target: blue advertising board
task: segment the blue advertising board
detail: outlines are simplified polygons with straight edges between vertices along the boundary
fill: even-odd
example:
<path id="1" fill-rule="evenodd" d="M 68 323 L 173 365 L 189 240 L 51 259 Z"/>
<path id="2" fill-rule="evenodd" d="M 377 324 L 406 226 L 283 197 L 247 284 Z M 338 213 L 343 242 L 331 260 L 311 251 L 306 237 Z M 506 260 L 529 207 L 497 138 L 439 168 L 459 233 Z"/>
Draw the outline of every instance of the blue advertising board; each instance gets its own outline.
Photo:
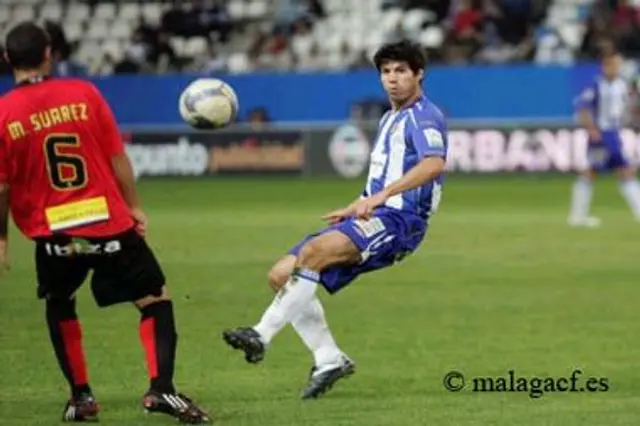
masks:
<path id="1" fill-rule="evenodd" d="M 572 115 L 572 101 L 578 90 L 598 73 L 597 64 L 581 64 L 573 66 L 553 66 L 541 67 L 528 65 L 473 67 L 435 67 L 428 70 L 425 86 L 427 93 L 445 112 L 450 119 L 461 120 L 537 121 L 544 120 L 557 121 L 568 120 Z M 375 69 L 342 73 L 293 73 L 230 75 L 214 75 L 227 81 L 236 89 L 240 102 L 240 120 L 245 120 L 248 112 L 255 108 L 264 108 L 273 122 L 288 122 L 342 121 L 349 117 L 352 106 L 358 102 L 376 100 L 384 102 L 384 95 Z M 91 79 L 102 91 L 111 105 L 120 124 L 124 126 L 174 126 L 182 124 L 178 112 L 177 101 L 181 90 L 197 75 L 132 75 L 128 76 L 98 77 Z M 0 79 L 0 94 L 11 88 L 10 78 Z"/>

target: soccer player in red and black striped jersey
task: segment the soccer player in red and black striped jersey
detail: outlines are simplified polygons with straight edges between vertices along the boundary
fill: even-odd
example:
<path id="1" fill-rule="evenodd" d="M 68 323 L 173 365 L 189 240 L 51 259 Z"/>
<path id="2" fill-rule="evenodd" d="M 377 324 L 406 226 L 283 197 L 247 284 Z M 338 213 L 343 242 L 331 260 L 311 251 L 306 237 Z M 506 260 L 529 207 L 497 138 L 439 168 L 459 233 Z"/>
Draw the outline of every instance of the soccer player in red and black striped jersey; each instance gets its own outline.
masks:
<path id="1" fill-rule="evenodd" d="M 14 72 L 16 87 L 0 99 L 0 265 L 7 265 L 8 216 L 10 212 L 16 225 L 25 236 L 35 242 L 38 297 L 45 300 L 48 329 L 59 365 L 71 388 L 71 396 L 63 412 L 63 421 L 96 420 L 99 409 L 90 386 L 82 343 L 81 326 L 76 313 L 76 292 L 92 270 L 91 286 L 96 303 L 102 307 L 131 301 L 141 312 L 140 335 L 146 354 L 150 386 L 143 398 L 144 409 L 169 414 L 186 423 L 205 423 L 209 416 L 185 396 L 176 392 L 173 381 L 177 336 L 172 302 L 166 291 L 164 274 L 145 238 L 147 220 L 136 192 L 134 176 L 110 108 L 100 93 L 91 83 L 73 79 L 53 79 L 48 77 L 50 66 L 50 42 L 47 32 L 33 23 L 21 23 L 11 30 L 6 39 L 6 58 Z"/>

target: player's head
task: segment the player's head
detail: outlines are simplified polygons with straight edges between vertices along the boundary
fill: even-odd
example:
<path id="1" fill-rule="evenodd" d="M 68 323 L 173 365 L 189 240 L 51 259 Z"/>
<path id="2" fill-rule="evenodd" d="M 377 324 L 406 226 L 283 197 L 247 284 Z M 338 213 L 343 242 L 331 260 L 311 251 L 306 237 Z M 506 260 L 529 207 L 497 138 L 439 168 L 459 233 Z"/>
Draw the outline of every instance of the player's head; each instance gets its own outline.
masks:
<path id="1" fill-rule="evenodd" d="M 48 73 L 50 65 L 50 39 L 48 33 L 42 28 L 31 22 L 18 23 L 7 35 L 5 43 L 5 53 L 7 61 L 15 72 L 36 70 L 43 73 Z"/>
<path id="2" fill-rule="evenodd" d="M 375 53 L 373 61 L 380 75 L 383 86 L 393 103 L 401 103 L 421 92 L 421 86 L 424 76 L 424 69 L 426 64 L 426 60 L 423 49 L 420 45 L 407 40 L 385 44 Z"/>
<path id="3" fill-rule="evenodd" d="M 620 74 L 623 61 L 622 57 L 618 51 L 615 48 L 611 47 L 603 50 L 602 57 L 602 70 L 605 76 L 610 79 L 617 78 Z"/>

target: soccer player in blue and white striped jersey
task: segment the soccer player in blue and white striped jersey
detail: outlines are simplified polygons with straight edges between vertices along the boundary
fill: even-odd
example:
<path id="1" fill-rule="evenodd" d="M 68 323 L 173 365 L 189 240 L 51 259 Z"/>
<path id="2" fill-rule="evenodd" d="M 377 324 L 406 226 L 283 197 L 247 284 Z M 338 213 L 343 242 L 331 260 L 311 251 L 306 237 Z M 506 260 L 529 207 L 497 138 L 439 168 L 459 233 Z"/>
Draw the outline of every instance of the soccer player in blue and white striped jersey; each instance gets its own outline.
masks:
<path id="1" fill-rule="evenodd" d="M 571 207 L 568 221 L 571 226 L 598 227 L 601 221 L 589 214 L 592 195 L 592 184 L 597 173 L 613 170 L 617 173 L 621 193 L 631 209 L 636 220 L 640 221 L 640 184 L 635 175 L 635 170 L 624 156 L 620 133 L 626 114 L 629 95 L 629 85 L 620 74 L 622 58 L 616 51 L 605 51 L 602 62 L 602 75 L 598 76 L 580 95 L 576 101 L 579 122 L 588 132 L 589 137 L 587 169 L 581 172 L 573 187 Z"/>
<path id="2" fill-rule="evenodd" d="M 224 331 L 223 337 L 230 346 L 243 351 L 248 362 L 255 363 L 262 361 L 266 349 L 277 333 L 290 323 L 314 356 L 314 363 L 303 398 L 315 398 L 323 394 L 337 381 L 355 372 L 355 364 L 337 345 L 327 324 L 322 304 L 316 295 L 317 286 L 322 286 L 331 294 L 338 292 L 362 274 L 391 266 L 416 250 L 424 239 L 432 217 L 440 204 L 447 151 L 447 128 L 443 114 L 422 92 L 425 58 L 420 46 L 407 41 L 382 46 L 373 58 L 392 108 L 381 120 L 373 149 L 367 181 L 361 196 L 348 206 L 328 213 L 324 218 L 330 223 L 326 228 L 305 238 L 273 266 L 269 274 L 270 285 L 278 294 L 255 326 Z"/>

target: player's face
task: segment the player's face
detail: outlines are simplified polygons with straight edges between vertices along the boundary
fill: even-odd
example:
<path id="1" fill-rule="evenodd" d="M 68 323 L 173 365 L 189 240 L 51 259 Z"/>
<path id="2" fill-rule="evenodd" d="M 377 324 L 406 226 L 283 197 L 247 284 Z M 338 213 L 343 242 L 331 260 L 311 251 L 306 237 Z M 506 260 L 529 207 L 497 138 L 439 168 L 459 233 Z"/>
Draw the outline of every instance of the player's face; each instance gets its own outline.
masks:
<path id="1" fill-rule="evenodd" d="M 420 91 L 420 82 L 423 76 L 423 72 L 421 69 L 418 73 L 414 73 L 406 62 L 395 61 L 391 61 L 382 65 L 380 71 L 382 84 L 385 90 L 392 101 L 396 103 L 400 103 L 408 99 Z"/>
<path id="2" fill-rule="evenodd" d="M 622 64 L 622 59 L 619 55 L 615 55 L 607 58 L 603 62 L 603 71 L 605 75 L 609 78 L 616 78 L 620 73 L 621 68 Z"/>

